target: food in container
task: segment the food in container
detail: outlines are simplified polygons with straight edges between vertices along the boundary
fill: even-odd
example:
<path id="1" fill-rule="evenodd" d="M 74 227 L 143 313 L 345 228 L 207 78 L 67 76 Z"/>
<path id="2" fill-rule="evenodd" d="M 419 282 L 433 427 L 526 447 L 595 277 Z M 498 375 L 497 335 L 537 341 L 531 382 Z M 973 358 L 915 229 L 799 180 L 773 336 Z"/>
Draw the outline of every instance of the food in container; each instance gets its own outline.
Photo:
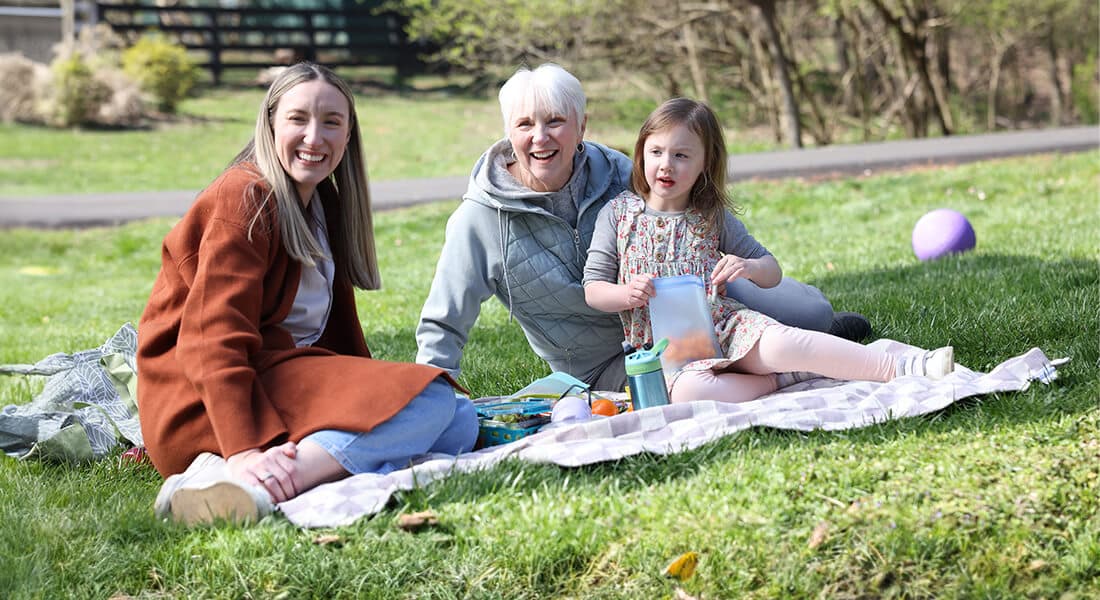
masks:
<path id="1" fill-rule="evenodd" d="M 721 351 L 714 328 L 710 305 L 707 300 L 704 283 L 700 277 L 693 275 L 672 276 L 653 279 L 656 295 L 648 301 L 653 340 L 668 338 L 668 346 L 660 356 L 664 374 L 668 377 L 690 362 L 701 359 L 721 357 Z"/>

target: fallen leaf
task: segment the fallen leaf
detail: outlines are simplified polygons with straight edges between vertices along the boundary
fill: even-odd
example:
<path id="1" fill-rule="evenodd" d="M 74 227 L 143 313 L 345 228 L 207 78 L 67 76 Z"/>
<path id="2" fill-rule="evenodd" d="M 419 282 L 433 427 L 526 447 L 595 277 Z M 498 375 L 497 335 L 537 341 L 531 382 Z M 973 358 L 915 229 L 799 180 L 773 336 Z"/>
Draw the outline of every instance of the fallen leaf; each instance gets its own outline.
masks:
<path id="1" fill-rule="evenodd" d="M 1045 561 L 1040 559 L 1036 559 L 1029 562 L 1027 569 L 1030 572 L 1036 572 L 1045 569 L 1049 564 Z"/>
<path id="2" fill-rule="evenodd" d="M 667 577 L 671 577 L 676 578 L 682 581 L 690 578 L 694 573 L 698 560 L 698 553 L 691 551 L 684 553 L 671 562 L 665 569 L 663 574 Z"/>
<path id="3" fill-rule="evenodd" d="M 398 517 L 398 527 L 406 531 L 416 531 L 426 526 L 434 526 L 439 524 L 437 516 L 431 511 L 422 511 L 414 513 L 403 514 Z"/>
<path id="4" fill-rule="evenodd" d="M 32 265 L 20 268 L 18 272 L 23 275 L 38 276 L 49 276 L 59 273 L 58 269 L 51 267 Z"/>
<path id="5" fill-rule="evenodd" d="M 332 545 L 335 547 L 340 547 L 343 543 L 343 539 L 341 536 L 333 534 L 322 534 L 313 539 L 314 544 L 322 546 Z"/>
<path id="6" fill-rule="evenodd" d="M 816 548 L 826 541 L 830 524 L 826 521 L 823 521 L 818 523 L 812 532 L 808 542 L 808 546 L 811 550 Z"/>
<path id="7" fill-rule="evenodd" d="M 139 446 L 128 449 L 119 456 L 119 465 L 122 466 L 128 464 L 138 465 L 143 464 L 152 464 L 149 459 L 143 446 Z"/>

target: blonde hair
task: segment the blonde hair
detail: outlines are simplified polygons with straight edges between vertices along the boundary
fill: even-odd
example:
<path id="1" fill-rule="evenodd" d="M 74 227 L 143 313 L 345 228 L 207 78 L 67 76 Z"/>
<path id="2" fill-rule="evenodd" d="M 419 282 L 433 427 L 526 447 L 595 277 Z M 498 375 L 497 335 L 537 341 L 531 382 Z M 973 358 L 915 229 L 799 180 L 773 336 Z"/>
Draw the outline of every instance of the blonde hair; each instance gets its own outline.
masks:
<path id="1" fill-rule="evenodd" d="M 586 97 L 578 79 L 559 65 L 552 63 L 545 63 L 533 70 L 523 67 L 517 70 L 501 88 L 498 97 L 504 123 L 505 136 L 511 129 L 511 117 L 514 112 L 529 107 L 545 110 L 573 118 L 579 130 L 583 125 L 586 105 Z"/>
<path id="2" fill-rule="evenodd" d="M 650 114 L 640 129 L 634 152 L 631 182 L 634 191 L 645 198 L 651 190 L 646 180 L 644 162 L 644 148 L 646 140 L 655 133 L 679 125 L 685 126 L 699 137 L 705 153 L 705 162 L 702 172 L 692 188 L 689 198 L 689 206 L 701 213 L 707 222 L 718 229 L 722 227 L 725 208 L 735 213 L 740 210 L 730 197 L 726 189 L 727 155 L 723 132 L 715 114 L 705 103 L 686 98 L 674 98 L 664 102 Z"/>
<path id="3" fill-rule="evenodd" d="M 290 256 L 304 265 L 311 266 L 326 254 L 313 234 L 293 180 L 285 171 L 280 163 L 275 145 L 273 120 L 279 102 L 288 91 L 303 82 L 321 80 L 339 90 L 347 101 L 349 109 L 349 140 L 341 161 L 327 180 L 336 189 L 339 230 L 327 232 L 334 257 L 339 257 L 345 274 L 354 286 L 363 289 L 378 289 L 381 285 L 374 240 L 371 207 L 365 161 L 353 94 L 347 84 L 330 70 L 317 64 L 302 62 L 285 69 L 270 86 L 258 114 L 253 138 L 237 156 L 231 166 L 250 163 L 258 169 L 269 189 L 259 203 L 249 228 L 249 237 L 269 200 L 274 198 L 283 245 Z M 317 189 L 323 191 L 325 181 Z"/>

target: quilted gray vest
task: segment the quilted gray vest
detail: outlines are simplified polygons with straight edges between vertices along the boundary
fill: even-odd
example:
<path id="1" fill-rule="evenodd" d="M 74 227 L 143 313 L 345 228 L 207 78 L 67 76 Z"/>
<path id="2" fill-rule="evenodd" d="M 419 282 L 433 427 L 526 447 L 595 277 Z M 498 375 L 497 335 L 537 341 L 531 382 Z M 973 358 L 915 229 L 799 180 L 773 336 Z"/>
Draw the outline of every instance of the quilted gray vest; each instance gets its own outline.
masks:
<path id="1" fill-rule="evenodd" d="M 561 218 L 539 212 L 498 211 L 504 248 L 505 285 L 498 287 L 496 294 L 521 325 L 533 350 L 556 370 L 582 374 L 621 352 L 622 326 L 618 315 L 595 310 L 586 304 L 581 283 L 585 261 L 595 219 L 602 201 L 580 213 L 576 232 Z"/>

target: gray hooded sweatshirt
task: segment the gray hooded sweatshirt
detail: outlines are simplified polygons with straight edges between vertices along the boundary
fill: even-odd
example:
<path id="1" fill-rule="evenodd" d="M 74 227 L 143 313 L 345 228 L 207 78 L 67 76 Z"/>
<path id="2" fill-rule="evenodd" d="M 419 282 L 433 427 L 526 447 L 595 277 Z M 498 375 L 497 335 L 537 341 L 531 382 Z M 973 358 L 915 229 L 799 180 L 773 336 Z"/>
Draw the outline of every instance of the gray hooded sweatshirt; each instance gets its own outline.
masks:
<path id="1" fill-rule="evenodd" d="M 463 201 L 448 220 L 444 245 L 416 332 L 417 362 L 444 368 L 457 377 L 463 349 L 484 301 L 494 294 L 518 321 L 533 351 L 554 370 L 566 372 L 600 389 L 621 389 L 625 382 L 622 360 L 622 326 L 618 315 L 595 310 L 587 305 L 581 283 L 596 216 L 607 201 L 628 188 L 632 164 L 624 154 L 593 142 L 584 142 L 584 151 L 575 155 L 573 177 L 562 191 L 543 193 L 524 188 L 501 173 L 511 148 L 506 138 L 493 145 L 475 164 Z M 563 198 L 574 203 L 576 208 L 563 206 Z"/>

